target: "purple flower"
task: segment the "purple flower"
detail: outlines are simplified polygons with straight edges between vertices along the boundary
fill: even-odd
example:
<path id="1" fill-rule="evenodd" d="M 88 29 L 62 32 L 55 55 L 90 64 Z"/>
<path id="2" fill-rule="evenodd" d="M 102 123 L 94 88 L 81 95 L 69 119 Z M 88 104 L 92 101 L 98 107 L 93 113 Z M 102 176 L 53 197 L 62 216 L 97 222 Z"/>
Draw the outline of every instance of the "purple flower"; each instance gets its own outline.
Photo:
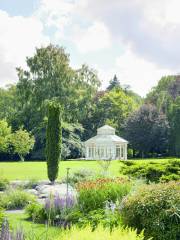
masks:
<path id="1" fill-rule="evenodd" d="M 47 200 L 46 198 L 45 205 L 45 209 L 48 211 L 52 209 L 52 210 L 59 211 L 63 210 L 67 208 L 71 208 L 74 207 L 75 203 L 75 199 L 74 196 L 70 195 L 60 197 L 58 194 L 52 197 L 51 195 Z"/>
<path id="2" fill-rule="evenodd" d="M 15 232 L 10 232 L 9 225 L 8 221 L 5 219 L 2 224 L 2 226 L 0 232 L 0 240 L 25 240 L 25 236 L 23 230 L 21 229 L 20 231 L 20 229 Z"/>

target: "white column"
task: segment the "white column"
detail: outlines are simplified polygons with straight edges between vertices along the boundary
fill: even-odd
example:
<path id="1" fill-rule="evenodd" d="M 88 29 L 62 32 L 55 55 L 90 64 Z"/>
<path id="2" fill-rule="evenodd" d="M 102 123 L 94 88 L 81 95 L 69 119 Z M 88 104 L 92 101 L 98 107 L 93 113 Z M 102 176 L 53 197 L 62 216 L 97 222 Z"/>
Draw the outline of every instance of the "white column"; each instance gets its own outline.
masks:
<path id="1" fill-rule="evenodd" d="M 127 144 L 125 144 L 125 160 L 127 160 Z"/>
<path id="2" fill-rule="evenodd" d="M 86 160 L 88 158 L 89 154 L 89 148 L 90 147 L 86 146 Z"/>
<path id="3" fill-rule="evenodd" d="M 127 158 L 126 146 L 127 145 L 123 144 L 123 159 L 126 160 Z"/>
<path id="4" fill-rule="evenodd" d="M 122 156 L 121 153 L 122 155 L 121 151 L 122 145 L 120 145 L 120 159 L 122 159 Z"/>
<path id="5" fill-rule="evenodd" d="M 116 145 L 114 145 L 113 148 L 113 159 L 116 159 Z"/>

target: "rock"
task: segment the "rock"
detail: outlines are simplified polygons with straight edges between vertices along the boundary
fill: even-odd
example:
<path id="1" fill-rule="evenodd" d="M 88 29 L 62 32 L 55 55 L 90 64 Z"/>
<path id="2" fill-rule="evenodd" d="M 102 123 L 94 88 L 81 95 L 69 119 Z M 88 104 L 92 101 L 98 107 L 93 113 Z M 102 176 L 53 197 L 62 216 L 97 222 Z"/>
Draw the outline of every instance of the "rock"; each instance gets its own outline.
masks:
<path id="1" fill-rule="evenodd" d="M 57 183 L 53 185 L 48 184 L 37 186 L 36 188 L 37 192 L 38 190 L 39 198 L 47 198 L 51 195 L 58 195 L 64 197 L 66 196 L 67 192 L 67 185 L 65 184 L 59 184 Z M 75 198 L 77 194 L 75 189 L 71 186 L 69 184 L 68 189 L 68 194 L 74 196 Z"/>
<path id="2" fill-rule="evenodd" d="M 33 195 L 38 196 L 38 191 L 34 189 L 26 189 L 25 191 Z"/>

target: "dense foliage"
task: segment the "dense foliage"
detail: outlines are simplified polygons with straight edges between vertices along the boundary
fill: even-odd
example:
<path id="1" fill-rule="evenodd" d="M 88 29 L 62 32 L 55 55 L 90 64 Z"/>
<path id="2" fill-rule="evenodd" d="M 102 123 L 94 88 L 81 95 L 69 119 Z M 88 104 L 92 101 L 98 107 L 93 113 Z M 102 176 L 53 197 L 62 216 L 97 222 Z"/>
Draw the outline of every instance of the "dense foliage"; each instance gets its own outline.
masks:
<path id="1" fill-rule="evenodd" d="M 64 232 L 63 236 L 62 236 L 56 239 L 59 240 L 66 240 L 70 239 L 73 240 L 81 239 L 86 240 L 101 240 L 99 239 L 114 240 L 120 239 L 127 240 L 144 240 L 143 233 L 142 233 L 138 235 L 136 231 L 135 230 L 119 228 L 116 229 L 111 232 L 107 229 L 105 229 L 101 226 L 99 226 L 96 230 L 92 232 L 91 229 L 91 227 L 87 226 L 86 228 L 80 229 L 76 227 L 74 227 L 70 230 L 66 232 Z"/>
<path id="2" fill-rule="evenodd" d="M 59 162 L 61 155 L 62 134 L 61 121 L 62 115 L 61 108 L 59 104 L 55 102 L 50 102 L 48 105 L 48 118 L 46 144 L 46 153 L 47 163 L 48 177 L 51 182 L 54 183 L 54 182 L 58 176 Z"/>
<path id="3" fill-rule="evenodd" d="M 127 118 L 126 123 L 124 126 L 124 130 L 126 138 L 130 141 L 132 148 L 137 150 L 141 153 L 142 157 L 143 157 L 145 153 L 146 155 L 150 153 L 153 154 L 165 154 L 167 153 L 168 145 L 168 138 L 169 124 L 164 114 L 158 111 L 158 110 L 155 106 L 151 105 L 143 105 L 140 109 L 131 114 L 129 118 Z"/>
<path id="4" fill-rule="evenodd" d="M 179 140 L 180 132 L 180 123 L 179 119 L 180 115 L 179 111 L 180 107 L 180 99 L 179 101 L 180 93 L 180 75 L 175 75 L 177 76 L 172 76 L 162 77 L 156 87 L 152 89 L 152 91 L 147 95 L 146 102 L 155 105 L 159 110 L 165 114 L 169 122 L 170 127 L 169 134 L 169 154 L 172 155 L 180 156 L 180 138 Z"/>
<path id="5" fill-rule="evenodd" d="M 135 110 L 141 103 L 141 98 L 130 90 L 121 86 L 119 80 L 115 77 L 105 92 L 98 91 L 100 84 L 96 71 L 85 65 L 78 69 L 74 70 L 69 64 L 70 60 L 69 56 L 62 47 L 50 45 L 49 46 L 36 49 L 36 53 L 31 57 L 26 57 L 27 69 L 17 68 L 18 77 L 19 79 L 16 85 L 10 86 L 5 89 L 0 89 L 0 119 L 5 119 L 14 132 L 22 127 L 35 136 L 35 145 L 28 158 L 35 159 L 45 159 L 45 147 L 47 118 L 46 105 L 47 101 L 55 100 L 61 105 L 64 110 L 62 126 L 62 158 L 73 158 L 82 157 L 83 153 L 82 141 L 90 137 L 96 133 L 96 128 L 103 124 L 108 123 L 117 128 L 119 135 L 124 122 L 129 113 Z M 0 154 L 2 158 L 10 153 L 4 152 L 0 150 Z M 6 147 L 5 142 L 2 146 Z"/>
<path id="6" fill-rule="evenodd" d="M 145 185 L 139 189 L 133 194 L 129 196 L 123 201 L 122 206 L 122 211 L 124 223 L 131 227 L 137 228 L 140 231 L 144 229 L 145 237 L 152 237 L 157 240 L 176 240 L 180 238 L 180 227 L 179 229 L 180 221 L 179 209 L 180 203 L 180 183 L 170 182 L 165 184 L 159 184 Z"/>
<path id="7" fill-rule="evenodd" d="M 15 209 L 22 209 L 31 202 L 35 201 L 35 197 L 32 195 L 28 193 L 21 190 L 8 190 L 0 195 L 0 208 L 4 208 L 8 210 Z"/>
<path id="8" fill-rule="evenodd" d="M 131 183 L 127 180 L 119 178 L 112 179 L 104 178 L 105 179 L 100 179 L 82 182 L 77 184 L 78 194 L 78 202 L 80 211 L 85 214 L 93 210 L 102 209 L 105 207 L 106 200 L 107 201 L 111 202 L 121 201 L 121 199 L 129 193 L 131 189 Z"/>
<path id="9" fill-rule="evenodd" d="M 5 120 L 0 120 L 0 153 L 18 155 L 21 161 L 24 161 L 24 156 L 26 155 L 33 149 L 35 141 L 34 136 L 33 136 L 28 132 L 27 131 L 22 129 L 22 128 L 19 129 L 14 132 L 12 132 L 12 127 L 8 125 L 7 121 Z"/>
<path id="10" fill-rule="evenodd" d="M 0 227 L 1 227 L 4 217 L 4 213 L 2 209 L 0 209 Z"/>
<path id="11" fill-rule="evenodd" d="M 16 85 L 9 86 L 5 89 L 0 89 L 0 120 L 6 119 L 7 126 L 11 126 L 13 133 L 22 128 L 30 133 L 35 137 L 35 144 L 27 158 L 45 160 L 45 154 L 47 117 L 46 102 L 53 100 L 59 103 L 64 111 L 62 125 L 62 159 L 83 157 L 83 147 L 82 142 L 95 135 L 97 128 L 105 124 L 109 124 L 116 128 L 117 134 L 125 137 L 129 141 L 129 145 L 134 157 L 138 157 L 143 155 L 148 157 L 160 155 L 169 155 L 180 156 L 180 124 L 179 120 L 180 114 L 180 76 L 170 76 L 162 77 L 157 86 L 152 89 L 145 99 L 143 99 L 131 90 L 128 85 L 122 85 L 116 75 L 110 80 L 109 85 L 106 90 L 99 90 L 100 84 L 96 71 L 85 65 L 78 69 L 73 69 L 70 65 L 70 55 L 61 47 L 50 45 L 46 47 L 37 48 L 34 55 L 26 58 L 27 70 L 17 67 L 18 81 Z M 7 151 L 8 145 L 8 137 L 2 136 L 1 128 L 5 130 L 5 126 L 0 123 L 0 159 L 7 159 L 12 155 L 13 151 Z M 13 157 L 15 160 L 16 156 L 14 153 Z"/>
<path id="12" fill-rule="evenodd" d="M 8 179 L 1 177 L 0 178 L 0 191 L 3 191 L 8 188 L 9 184 L 9 183 Z"/>
<path id="13" fill-rule="evenodd" d="M 138 161 L 134 162 L 135 161 L 126 161 L 128 162 L 122 161 L 122 162 L 124 166 L 122 167 L 121 168 L 120 172 L 126 175 L 128 175 L 135 178 L 143 178 L 148 182 L 146 183 L 152 182 L 156 182 L 163 181 L 167 182 L 173 180 L 180 180 L 180 160 L 169 160 L 163 162 L 158 161 L 158 162 L 155 161 L 143 162 L 138 163 Z"/>

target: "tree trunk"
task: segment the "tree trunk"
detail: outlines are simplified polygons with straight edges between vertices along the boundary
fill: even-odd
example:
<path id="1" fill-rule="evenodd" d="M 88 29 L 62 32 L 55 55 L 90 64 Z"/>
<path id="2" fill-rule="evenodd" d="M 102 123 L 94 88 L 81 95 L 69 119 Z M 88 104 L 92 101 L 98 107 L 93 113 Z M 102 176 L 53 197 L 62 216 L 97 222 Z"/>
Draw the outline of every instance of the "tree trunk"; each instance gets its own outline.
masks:
<path id="1" fill-rule="evenodd" d="M 24 159 L 23 155 L 19 154 L 20 160 L 22 162 L 24 162 Z"/>

